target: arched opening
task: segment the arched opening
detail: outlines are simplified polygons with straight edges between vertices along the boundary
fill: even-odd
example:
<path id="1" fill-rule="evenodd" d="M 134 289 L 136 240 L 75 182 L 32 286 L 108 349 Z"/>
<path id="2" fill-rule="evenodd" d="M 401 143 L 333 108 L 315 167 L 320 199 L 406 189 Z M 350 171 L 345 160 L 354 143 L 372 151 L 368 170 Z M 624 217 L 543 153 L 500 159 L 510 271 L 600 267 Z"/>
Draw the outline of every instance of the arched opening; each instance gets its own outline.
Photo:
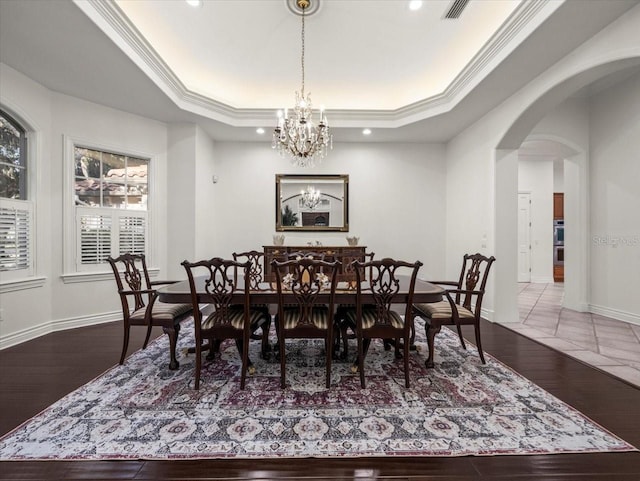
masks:
<path id="1" fill-rule="evenodd" d="M 518 152 L 528 141 L 554 142 L 567 148 L 564 160 L 566 187 L 568 191 L 568 201 L 566 215 L 571 226 L 565 241 L 571 250 L 565 258 L 565 306 L 578 311 L 587 310 L 589 305 L 589 204 L 590 200 L 589 183 L 589 138 L 582 145 L 568 138 L 548 132 L 538 136 L 535 129 L 539 122 L 558 105 L 585 87 L 597 85 L 608 79 L 624 78 L 640 72 L 638 56 L 630 59 L 617 60 L 586 69 L 552 87 L 530 104 L 511 125 L 498 143 L 494 155 L 495 167 L 495 250 L 497 259 L 505 261 L 496 263 L 495 278 L 495 291 L 501 294 L 495 296 L 495 320 L 499 322 L 513 322 L 518 320 L 517 293 L 518 265 L 517 228 Z"/>

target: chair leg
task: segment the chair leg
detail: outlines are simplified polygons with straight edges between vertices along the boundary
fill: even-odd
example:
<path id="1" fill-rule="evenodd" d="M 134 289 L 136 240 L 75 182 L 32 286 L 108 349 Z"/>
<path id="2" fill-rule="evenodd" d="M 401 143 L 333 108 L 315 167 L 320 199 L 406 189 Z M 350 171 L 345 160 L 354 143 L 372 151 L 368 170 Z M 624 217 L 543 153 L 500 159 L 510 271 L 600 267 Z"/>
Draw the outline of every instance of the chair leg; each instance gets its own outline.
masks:
<path id="1" fill-rule="evenodd" d="M 143 345 L 143 349 L 145 349 L 147 347 L 150 337 L 153 326 L 152 322 L 148 324 L 146 336 Z"/>
<path id="2" fill-rule="evenodd" d="M 348 327 L 345 322 L 340 325 L 340 335 L 342 338 L 343 347 L 343 351 L 341 355 L 340 354 L 341 359 L 349 360 L 348 359 Z"/>
<path id="3" fill-rule="evenodd" d="M 128 347 L 130 326 L 128 322 L 129 321 L 124 321 L 124 329 L 123 346 L 121 355 L 119 363 L 121 366 L 124 362 L 124 361 Z"/>
<path id="4" fill-rule="evenodd" d="M 285 360 L 286 356 L 285 349 L 285 343 L 284 336 L 283 333 L 279 339 L 279 349 L 281 369 L 281 387 L 283 390 L 286 386 L 286 366 Z"/>
<path id="5" fill-rule="evenodd" d="M 253 367 L 252 363 L 248 355 L 248 339 L 243 338 L 241 339 L 235 339 L 236 344 L 241 360 L 241 376 L 240 389 L 244 391 L 247 370 Z"/>
<path id="6" fill-rule="evenodd" d="M 459 338 L 461 342 L 462 347 L 466 350 L 466 345 L 462 334 L 461 327 L 459 323 L 456 323 L 456 326 Z"/>
<path id="7" fill-rule="evenodd" d="M 410 336 L 405 336 L 404 343 L 405 348 L 403 353 L 404 357 L 404 365 L 405 383 L 405 387 L 408 388 L 410 387 L 409 374 L 409 356 L 410 348 L 409 350 L 410 342 Z"/>
<path id="8" fill-rule="evenodd" d="M 209 348 L 206 358 L 207 361 L 214 361 L 217 355 L 220 351 L 220 347 L 222 342 L 223 341 L 219 339 L 211 338 L 208 341 Z M 204 345 L 201 350 L 205 350 Z"/>
<path id="9" fill-rule="evenodd" d="M 480 329 L 479 322 L 477 319 L 474 324 L 475 335 L 476 343 L 482 364 L 486 364 L 485 358 L 484 358 L 482 346 L 481 342 Z"/>
<path id="10" fill-rule="evenodd" d="M 372 339 L 367 338 L 363 339 L 361 343 L 359 341 L 358 358 L 358 369 L 360 373 L 361 388 L 365 388 L 364 362 Z"/>
<path id="11" fill-rule="evenodd" d="M 195 352 L 196 363 L 194 389 L 199 390 L 200 379 L 202 359 L 201 360 L 202 350 L 202 343 L 200 339 L 196 339 Z"/>
<path id="12" fill-rule="evenodd" d="M 177 370 L 179 367 L 179 362 L 177 361 L 176 354 L 177 339 L 180 328 L 180 324 L 177 324 L 173 327 L 163 327 L 163 331 L 168 335 L 170 344 L 170 357 L 169 370 Z"/>
<path id="13" fill-rule="evenodd" d="M 238 338 L 234 340 L 240 357 L 244 364 L 245 353 L 246 355 L 246 367 L 250 374 L 255 373 L 255 369 L 251 360 L 248 356 L 248 343 L 246 350 L 245 348 L 243 339 Z"/>
<path id="14" fill-rule="evenodd" d="M 410 349 L 415 350 L 415 325 L 414 320 L 415 322 L 415 317 L 414 315 L 411 319 L 410 324 Z"/>
<path id="15" fill-rule="evenodd" d="M 331 378 L 331 369 L 333 354 L 333 332 L 329 332 L 325 340 L 326 362 L 326 389 L 330 388 Z"/>
<path id="16" fill-rule="evenodd" d="M 271 323 L 271 319 L 269 315 L 269 318 L 263 323 L 261 327 L 262 331 L 261 346 L 261 355 L 262 359 L 266 360 L 270 359 L 270 355 L 271 347 L 269 344 L 269 335 Z"/>
<path id="17" fill-rule="evenodd" d="M 398 338 L 394 339 L 394 355 L 396 359 L 402 359 L 403 355 L 400 351 L 400 340 L 401 339 Z M 405 342 L 403 349 L 403 351 L 408 350 L 410 349 L 410 345 Z"/>

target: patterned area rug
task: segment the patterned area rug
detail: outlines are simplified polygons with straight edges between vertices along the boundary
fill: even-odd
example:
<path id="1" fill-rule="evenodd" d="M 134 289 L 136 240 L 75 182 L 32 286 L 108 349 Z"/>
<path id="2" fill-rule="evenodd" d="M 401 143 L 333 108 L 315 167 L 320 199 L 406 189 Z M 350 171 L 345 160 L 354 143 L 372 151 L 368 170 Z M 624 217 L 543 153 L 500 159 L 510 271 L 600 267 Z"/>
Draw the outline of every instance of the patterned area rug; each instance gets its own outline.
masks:
<path id="1" fill-rule="evenodd" d="M 411 389 L 405 389 L 402 362 L 378 342 L 373 342 L 366 363 L 367 389 L 360 389 L 359 376 L 351 373 L 349 362 L 334 362 L 331 389 L 324 388 L 324 356 L 321 342 L 304 340 L 287 343 L 287 389 L 279 389 L 279 361 L 259 359 L 259 342 L 252 342 L 251 357 L 258 371 L 248 379 L 245 391 L 239 390 L 239 363 L 235 343 L 223 343 L 221 357 L 214 362 L 204 361 L 200 391 L 193 390 L 195 357 L 182 355 L 178 372 L 167 370 L 167 336 L 162 337 L 91 382 L 62 399 L 0 440 L 0 460 L 69 459 L 170 459 L 280 457 L 446 456 L 621 451 L 636 449 L 489 356 L 486 365 L 481 365 L 474 345 L 463 351 L 455 334 L 445 328 L 437 338 L 436 369 L 424 368 L 426 346 L 422 324 L 417 326 L 419 352 L 411 352 Z M 179 349 L 193 344 L 192 326 L 183 326 Z"/>

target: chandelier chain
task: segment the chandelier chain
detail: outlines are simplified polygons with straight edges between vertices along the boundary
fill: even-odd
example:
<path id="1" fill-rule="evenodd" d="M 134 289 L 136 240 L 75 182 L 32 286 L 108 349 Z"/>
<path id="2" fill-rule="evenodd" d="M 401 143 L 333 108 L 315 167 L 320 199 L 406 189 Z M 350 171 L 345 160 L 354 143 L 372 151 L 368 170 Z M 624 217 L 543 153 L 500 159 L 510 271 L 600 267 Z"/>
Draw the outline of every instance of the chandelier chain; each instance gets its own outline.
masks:
<path id="1" fill-rule="evenodd" d="M 277 149 L 281 156 L 290 156 L 292 164 L 301 167 L 313 167 L 317 161 L 321 161 L 333 147 L 332 139 L 326 114 L 324 112 L 324 106 L 320 107 L 318 120 L 314 122 L 313 109 L 310 95 L 305 93 L 305 22 L 306 10 L 310 4 L 310 0 L 296 0 L 297 6 L 302 9 L 301 22 L 301 90 L 295 92 L 295 103 L 294 108 L 290 110 L 286 108 L 278 112 L 278 123 L 274 130 L 272 140 L 272 148 Z"/>
<path id="2" fill-rule="evenodd" d="M 301 61 L 302 83 L 302 88 L 301 93 L 304 98 L 305 84 L 305 13 L 306 9 L 304 6 L 302 9 L 302 18 L 301 41 L 301 47 L 302 45 L 301 54 Z"/>

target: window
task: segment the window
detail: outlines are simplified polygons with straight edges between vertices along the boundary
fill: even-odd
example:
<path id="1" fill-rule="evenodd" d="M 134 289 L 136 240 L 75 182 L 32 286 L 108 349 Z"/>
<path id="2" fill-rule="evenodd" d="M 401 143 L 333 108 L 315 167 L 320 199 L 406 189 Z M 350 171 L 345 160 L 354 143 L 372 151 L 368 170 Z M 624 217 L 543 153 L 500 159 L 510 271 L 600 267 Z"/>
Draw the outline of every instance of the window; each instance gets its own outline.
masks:
<path id="1" fill-rule="evenodd" d="M 14 119 L 3 110 L 0 110 L 0 272 L 19 271 L 20 276 L 24 277 L 32 274 L 32 238 L 33 206 L 27 196 L 27 138 L 25 129 Z M 5 273 L 3 279 L 8 278 Z M 13 275 L 9 279 L 16 279 Z"/>
<path id="2" fill-rule="evenodd" d="M 108 256 L 117 256 L 126 252 L 147 254 L 147 237 L 148 159 L 114 153 L 78 145 L 73 145 L 74 171 L 73 191 L 75 206 L 75 218 L 77 242 L 77 249 L 75 253 L 77 271 L 92 271 L 103 267 Z"/>

